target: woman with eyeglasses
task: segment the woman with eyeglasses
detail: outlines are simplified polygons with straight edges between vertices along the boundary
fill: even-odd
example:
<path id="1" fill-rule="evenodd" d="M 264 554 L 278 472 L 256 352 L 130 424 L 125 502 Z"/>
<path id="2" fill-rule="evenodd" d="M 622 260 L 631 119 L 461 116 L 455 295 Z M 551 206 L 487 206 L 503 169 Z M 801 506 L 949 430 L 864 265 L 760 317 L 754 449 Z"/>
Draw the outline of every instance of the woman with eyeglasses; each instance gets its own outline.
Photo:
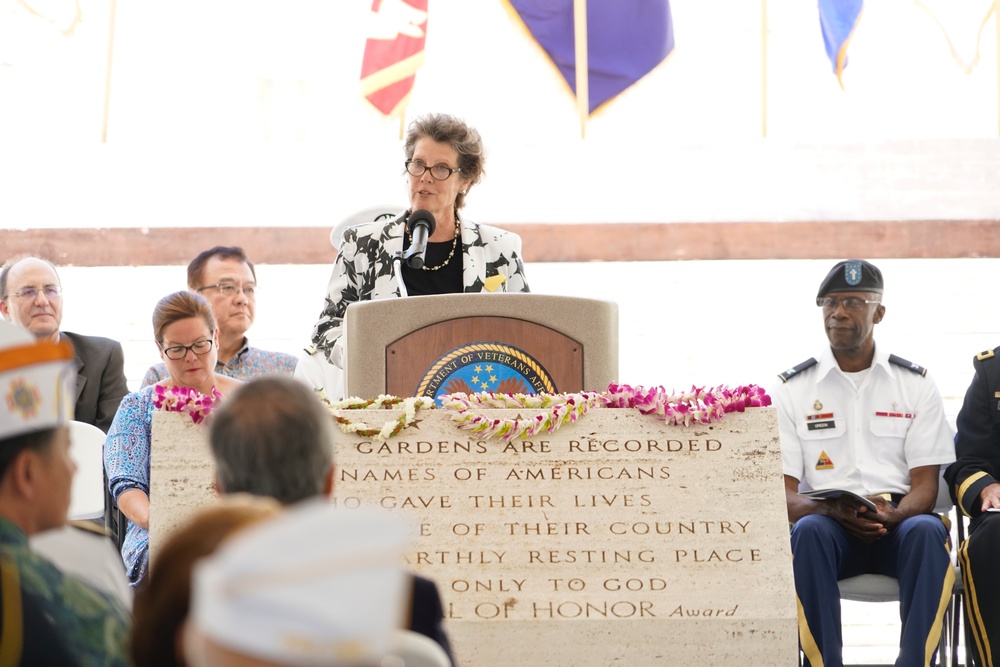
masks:
<path id="1" fill-rule="evenodd" d="M 149 493 L 151 429 L 153 412 L 158 409 L 188 413 L 196 423 L 202 421 L 215 405 L 242 383 L 235 379 L 216 373 L 218 330 L 211 306 L 198 293 L 183 291 L 164 296 L 155 307 L 152 320 L 156 345 L 168 372 L 167 378 L 129 394 L 123 399 L 108 433 L 104 448 L 104 461 L 110 493 L 129 522 L 121 550 L 130 584 L 135 587 L 145 575 L 148 563 Z"/>
<path id="2" fill-rule="evenodd" d="M 325 306 L 312 332 L 313 347 L 334 367 L 343 368 L 343 319 L 347 306 L 352 302 L 392 297 L 456 293 L 503 292 L 528 292 L 521 256 L 521 239 L 515 234 L 465 219 L 460 214 L 470 189 L 480 182 L 484 174 L 485 149 L 479 133 L 460 119 L 446 114 L 427 114 L 410 123 L 404 146 L 405 159 L 403 173 L 410 205 L 401 215 L 387 214 L 378 217 L 372 222 L 348 228 L 343 235 L 328 287 Z M 404 262 L 398 275 L 393 265 L 393 257 L 410 249 L 414 230 L 408 228 L 411 214 L 417 211 L 430 212 L 435 224 L 427 242 L 423 265 L 415 268 Z M 343 387 L 327 387 L 326 392 L 331 399 L 342 397 Z"/>

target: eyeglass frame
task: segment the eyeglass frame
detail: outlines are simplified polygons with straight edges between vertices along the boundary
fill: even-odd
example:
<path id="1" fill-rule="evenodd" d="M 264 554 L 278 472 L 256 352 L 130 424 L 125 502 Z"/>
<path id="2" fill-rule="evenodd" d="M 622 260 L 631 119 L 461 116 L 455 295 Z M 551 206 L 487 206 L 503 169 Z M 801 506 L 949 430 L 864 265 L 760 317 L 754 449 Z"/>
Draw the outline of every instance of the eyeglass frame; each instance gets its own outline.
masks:
<path id="1" fill-rule="evenodd" d="M 37 299 L 39 293 L 43 294 L 47 300 L 60 299 L 63 294 L 63 288 L 60 286 L 44 286 L 39 288 L 31 287 L 27 287 L 15 292 L 4 295 L 3 299 L 5 300 L 12 296 L 16 297 L 21 301 L 33 301 Z M 26 291 L 35 292 L 30 298 L 25 295 Z M 49 294 L 50 291 L 56 294 Z"/>
<path id="2" fill-rule="evenodd" d="M 422 161 L 410 159 L 404 162 L 404 168 L 409 175 L 416 177 L 422 177 L 426 172 L 430 171 L 432 177 L 435 181 L 442 182 L 448 180 L 452 175 L 461 172 L 461 167 L 451 168 L 442 164 L 431 166 L 426 165 Z M 447 169 L 449 173 L 443 178 L 439 178 L 435 175 L 433 170 L 441 168 Z M 418 174 L 414 174 L 410 169 L 411 164 L 422 166 L 424 170 Z"/>
<path id="3" fill-rule="evenodd" d="M 187 346 L 181 345 L 175 345 L 165 348 L 158 340 L 157 343 L 158 346 L 167 358 L 173 361 L 183 360 L 189 351 L 198 356 L 203 356 L 209 353 L 215 344 L 213 338 L 207 338 Z M 168 350 L 178 350 L 183 349 L 183 353 L 178 357 L 172 357 Z M 194 348 L 206 343 L 208 344 L 208 348 L 203 352 L 197 352 Z"/>
<path id="4" fill-rule="evenodd" d="M 863 310 L 865 306 L 872 304 L 880 304 L 881 300 L 862 299 L 857 297 L 848 297 L 843 299 L 827 296 L 816 297 L 816 305 L 824 309 L 835 310 L 842 304 L 845 310 L 857 312 Z M 850 302 L 856 302 L 862 304 L 855 308 L 847 305 Z M 828 299 L 833 302 L 829 305 L 825 303 Z"/>
<path id="5" fill-rule="evenodd" d="M 218 289 L 223 296 L 230 296 L 225 293 L 231 288 L 235 292 L 228 298 L 232 298 L 236 296 L 235 290 L 239 290 L 249 298 L 255 300 L 258 287 L 256 284 L 249 285 L 245 284 L 225 283 L 216 283 L 218 284 L 209 285 L 197 288 L 195 291 L 200 294 L 203 290 L 214 289 Z"/>

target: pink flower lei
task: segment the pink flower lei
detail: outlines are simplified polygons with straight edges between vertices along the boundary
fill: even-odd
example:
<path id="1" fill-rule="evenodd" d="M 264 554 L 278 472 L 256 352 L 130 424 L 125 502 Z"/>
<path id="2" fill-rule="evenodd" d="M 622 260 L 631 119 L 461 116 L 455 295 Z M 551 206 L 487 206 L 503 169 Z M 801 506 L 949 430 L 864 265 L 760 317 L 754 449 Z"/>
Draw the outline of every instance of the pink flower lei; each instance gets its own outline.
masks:
<path id="1" fill-rule="evenodd" d="M 517 438 L 531 437 L 541 432 L 552 433 L 566 423 L 577 421 L 591 409 L 600 407 L 607 401 L 601 392 L 586 392 L 567 394 L 499 394 L 488 392 L 470 394 L 460 393 L 449 394 L 441 397 L 443 407 L 455 411 L 453 421 L 460 427 L 487 438 L 498 437 L 507 441 Z M 474 406 L 493 408 L 524 408 L 541 410 L 539 414 L 527 418 L 505 419 L 479 414 L 472 410 Z"/>
<path id="2" fill-rule="evenodd" d="M 454 412 L 453 420 L 460 428 L 469 430 L 483 437 L 498 437 L 503 440 L 530 437 L 542 432 L 551 433 L 565 424 L 578 420 L 592 408 L 636 408 L 643 414 L 652 415 L 673 424 L 708 423 L 722 419 L 726 413 L 770 405 L 772 399 L 757 385 L 742 385 L 733 389 L 723 386 L 707 389 L 692 387 L 690 392 L 674 395 L 659 387 L 648 389 L 611 383 L 606 392 L 584 392 L 572 394 L 503 394 L 484 392 L 469 395 L 458 393 L 441 396 L 443 407 Z M 475 412 L 474 407 L 536 409 L 540 414 L 525 418 L 506 419 Z"/>
<path id="3" fill-rule="evenodd" d="M 222 394 L 213 386 L 211 396 L 205 395 L 190 387 L 176 386 L 167 387 L 160 385 L 154 385 L 154 408 L 168 412 L 177 412 L 188 413 L 195 424 L 202 423 L 222 398 Z"/>
<path id="4" fill-rule="evenodd" d="M 456 393 L 439 396 L 443 408 L 453 412 L 452 420 L 458 427 L 486 438 L 496 437 L 506 441 L 554 432 L 564 425 L 579 420 L 594 408 L 636 408 L 641 414 L 652 415 L 675 425 L 718 422 L 728 412 L 742 412 L 747 408 L 769 406 L 772 399 L 757 385 L 741 385 L 731 389 L 724 385 L 707 389 L 694 387 L 688 392 L 677 394 L 668 393 L 663 387 L 644 388 L 612 383 L 605 392 L 584 392 L 565 394 L 510 394 L 483 392 L 470 394 Z M 373 400 L 350 398 L 331 403 L 321 391 L 321 400 L 332 410 L 372 410 L 382 407 L 393 408 L 402 403 L 404 414 L 383 424 L 381 428 L 334 415 L 342 431 L 386 441 L 412 424 L 419 408 L 433 408 L 433 399 L 426 397 L 404 399 L 383 395 Z M 477 408 L 533 410 L 536 414 L 526 417 L 519 415 L 513 419 L 477 412 Z"/>
<path id="5" fill-rule="evenodd" d="M 731 389 L 724 385 L 707 389 L 693 386 L 689 392 L 677 394 L 668 393 L 663 387 L 644 388 L 612 383 L 604 394 L 608 400 L 607 407 L 616 408 L 637 408 L 641 413 L 654 415 L 663 420 L 678 425 L 689 425 L 694 422 L 708 423 L 722 419 L 725 414 L 731 412 L 743 412 L 746 408 L 767 406 L 771 404 L 771 399 L 762 388 L 756 385 L 741 385 Z"/>

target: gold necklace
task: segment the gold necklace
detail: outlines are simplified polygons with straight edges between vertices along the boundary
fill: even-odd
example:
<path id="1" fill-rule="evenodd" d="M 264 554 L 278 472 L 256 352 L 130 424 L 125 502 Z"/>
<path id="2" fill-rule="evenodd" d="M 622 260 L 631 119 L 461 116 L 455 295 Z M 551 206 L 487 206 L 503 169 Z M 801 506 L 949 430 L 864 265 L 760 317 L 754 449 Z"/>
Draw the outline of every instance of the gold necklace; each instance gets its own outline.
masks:
<path id="1" fill-rule="evenodd" d="M 436 271 L 446 266 L 453 257 L 457 247 L 458 240 L 460 233 L 460 223 L 456 218 L 455 230 L 455 234 L 452 247 L 448 255 L 440 265 L 433 267 L 429 267 L 424 265 L 420 268 L 425 271 Z M 411 238 L 412 241 L 412 234 L 410 234 Z"/>

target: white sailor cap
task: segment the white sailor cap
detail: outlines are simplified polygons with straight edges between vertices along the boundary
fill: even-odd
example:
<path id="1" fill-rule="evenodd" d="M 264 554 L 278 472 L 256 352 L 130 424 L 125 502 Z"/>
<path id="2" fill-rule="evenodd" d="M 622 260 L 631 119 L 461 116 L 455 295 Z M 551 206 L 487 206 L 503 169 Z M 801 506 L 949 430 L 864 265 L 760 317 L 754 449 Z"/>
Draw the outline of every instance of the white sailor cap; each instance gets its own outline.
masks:
<path id="1" fill-rule="evenodd" d="M 76 375 L 73 363 L 75 356 L 71 344 L 63 339 L 58 343 L 40 342 L 26 329 L 7 321 L 0 321 L 0 441 L 6 439 L 67 424 L 73 417 L 75 398 L 73 390 Z"/>
<path id="2" fill-rule="evenodd" d="M 338 509 L 326 500 L 302 502 L 281 515 L 251 527 L 228 540 L 214 554 L 196 564 L 192 581 L 192 622 L 201 633 L 219 645 L 237 653 L 280 664 L 301 666 L 370 664 L 391 653 L 396 631 L 404 625 L 406 592 L 409 578 L 403 566 L 403 551 L 410 539 L 409 525 L 395 515 L 357 510 Z"/>

